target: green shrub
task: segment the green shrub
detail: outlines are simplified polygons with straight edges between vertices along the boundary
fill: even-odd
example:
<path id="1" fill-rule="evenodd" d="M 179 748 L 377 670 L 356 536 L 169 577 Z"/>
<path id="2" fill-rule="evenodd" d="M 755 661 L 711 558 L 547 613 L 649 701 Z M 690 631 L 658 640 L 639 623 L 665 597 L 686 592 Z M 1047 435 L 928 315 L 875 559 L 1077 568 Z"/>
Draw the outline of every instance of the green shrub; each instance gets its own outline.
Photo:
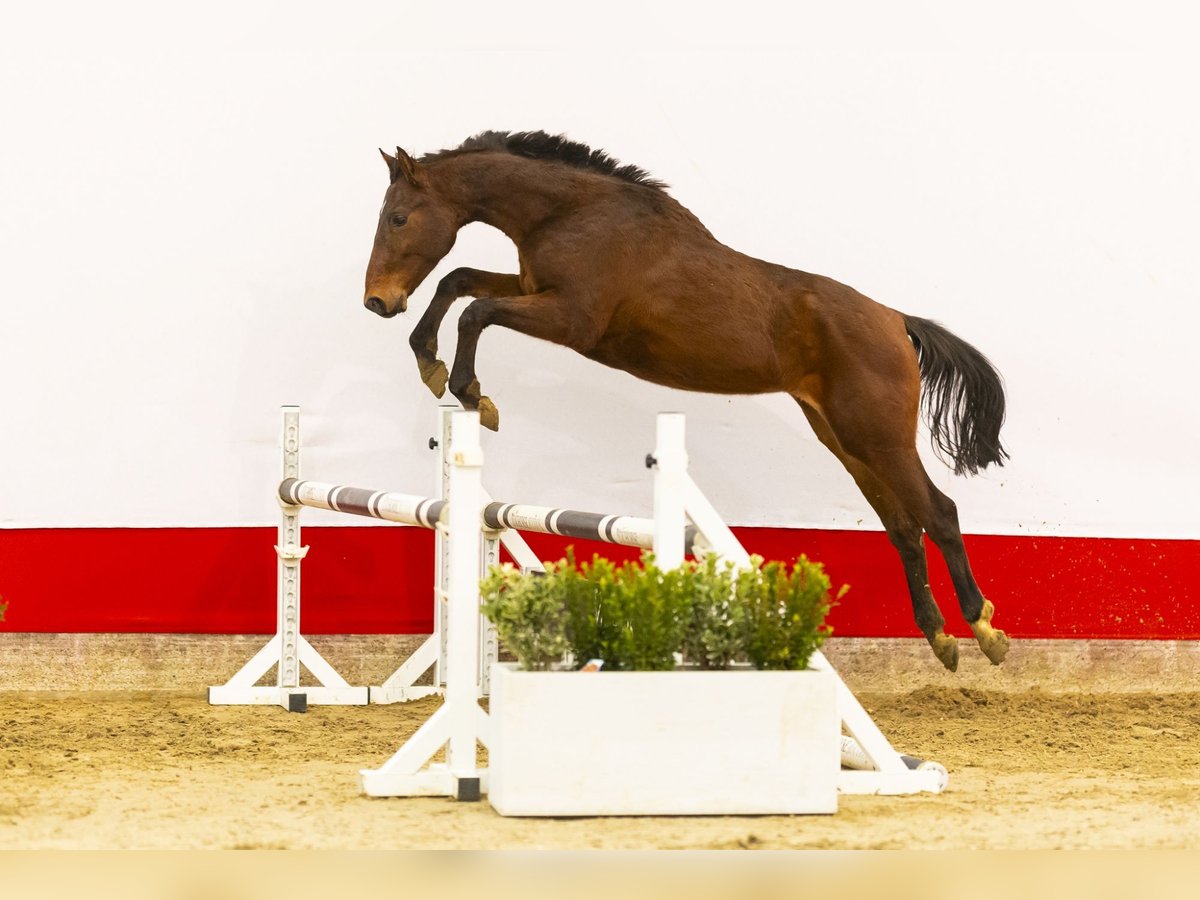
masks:
<path id="1" fill-rule="evenodd" d="M 565 560 L 557 564 L 546 564 L 546 576 L 526 575 L 510 564 L 492 567 L 481 585 L 481 610 L 494 625 L 505 644 L 516 656 L 522 668 L 535 671 L 546 669 L 561 659 L 569 646 L 565 635 L 566 609 L 562 599 L 562 584 L 576 574 Z"/>
<path id="2" fill-rule="evenodd" d="M 510 565 L 494 567 L 481 585 L 483 613 L 495 624 L 502 642 L 516 655 L 523 668 L 542 671 L 559 661 L 569 647 L 578 665 L 592 658 L 603 659 L 607 669 L 648 671 L 673 669 L 680 658 L 703 669 L 718 669 L 747 660 L 759 668 L 801 669 L 830 632 L 823 620 L 831 605 L 829 580 L 820 566 L 800 557 L 790 574 L 784 564 L 751 557 L 752 568 L 744 570 L 712 557 L 663 572 L 648 553 L 640 562 L 614 563 L 598 555 L 579 565 L 571 548 L 564 560 L 546 565 L 546 573 L 525 575 Z"/>
<path id="3" fill-rule="evenodd" d="M 562 582 L 561 599 L 567 614 L 565 636 L 575 660 L 581 664 L 592 658 L 612 660 L 619 651 L 622 623 L 620 614 L 612 600 L 601 597 L 612 593 L 615 577 L 612 563 L 595 557 L 593 563 L 601 563 L 600 568 L 586 565 L 578 567 L 573 548 L 568 548 L 567 557 L 555 566 L 555 572 Z"/>
<path id="4" fill-rule="evenodd" d="M 603 659 L 607 669 L 649 671 L 674 669 L 686 622 L 686 598 L 679 589 L 678 578 L 657 568 L 649 554 L 643 556 L 643 566 L 629 561 L 618 565 L 598 555 L 568 576 L 567 569 L 575 569 L 576 562 L 572 548 L 565 560 L 555 567 L 555 575 L 562 580 L 562 600 L 567 610 L 567 637 L 576 660 Z"/>
<path id="5" fill-rule="evenodd" d="M 713 555 L 701 561 L 689 562 L 675 571 L 683 584 L 682 589 L 691 596 L 691 606 L 683 646 L 684 659 L 703 669 L 725 669 L 740 657 L 744 658 L 747 618 L 747 609 L 735 593 L 736 568 L 732 562 L 721 562 Z"/>
<path id="6" fill-rule="evenodd" d="M 584 570 L 585 576 L 597 586 L 597 605 L 603 618 L 613 623 L 616 641 L 606 665 L 619 670 L 652 671 L 670 670 L 676 667 L 675 654 L 680 651 L 688 615 L 688 598 L 681 588 L 681 581 L 673 571 L 665 573 L 654 564 L 652 555 L 643 556 L 643 566 L 630 560 L 615 568 L 610 561 L 597 556 Z"/>
<path id="7" fill-rule="evenodd" d="M 809 562 L 805 556 L 800 556 L 790 574 L 782 563 L 773 561 L 764 565 L 761 557 L 753 557 L 754 567 L 738 573 L 736 586 L 737 604 L 746 610 L 745 650 L 750 662 L 758 669 L 804 669 L 811 657 L 832 631 L 823 622 L 833 603 L 830 597 L 830 581 L 821 564 Z M 844 587 L 838 593 L 839 599 L 848 588 Z"/>

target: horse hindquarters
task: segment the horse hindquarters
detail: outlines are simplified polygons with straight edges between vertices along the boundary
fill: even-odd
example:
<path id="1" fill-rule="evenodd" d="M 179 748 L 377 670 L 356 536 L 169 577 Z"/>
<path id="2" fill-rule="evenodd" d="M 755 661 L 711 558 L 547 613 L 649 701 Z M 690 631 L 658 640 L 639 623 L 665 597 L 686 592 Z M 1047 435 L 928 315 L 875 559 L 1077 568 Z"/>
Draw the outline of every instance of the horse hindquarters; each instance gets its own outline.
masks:
<path id="1" fill-rule="evenodd" d="M 958 654 L 949 647 L 953 640 L 942 634 L 929 587 L 923 552 L 912 547 L 911 522 L 929 534 L 947 562 L 961 610 L 988 658 L 998 665 L 1007 651 L 1007 637 L 990 627 L 992 606 L 984 599 L 970 569 L 954 502 L 935 487 L 925 470 L 915 446 L 922 371 L 902 320 L 889 310 L 888 321 L 876 314 L 871 328 L 860 328 L 853 338 L 837 331 L 822 355 L 823 369 L 808 383 L 819 385 L 819 391 L 801 399 L 810 399 L 826 425 L 838 455 L 880 517 L 903 561 L 917 623 L 945 665 L 952 669 Z M 956 363 L 939 356 L 947 371 L 953 370 Z M 854 319 L 846 329 L 852 331 L 862 322 Z M 960 376 L 957 384 L 971 383 Z"/>

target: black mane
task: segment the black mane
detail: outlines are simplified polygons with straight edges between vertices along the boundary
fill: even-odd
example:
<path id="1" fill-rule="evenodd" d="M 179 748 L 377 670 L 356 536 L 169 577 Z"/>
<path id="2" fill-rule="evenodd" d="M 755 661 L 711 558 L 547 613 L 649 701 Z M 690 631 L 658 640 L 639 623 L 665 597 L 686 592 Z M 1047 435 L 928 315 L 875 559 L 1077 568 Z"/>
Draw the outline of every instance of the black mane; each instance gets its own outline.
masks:
<path id="1" fill-rule="evenodd" d="M 563 135 L 550 135 L 543 131 L 519 132 L 485 131 L 469 138 L 456 148 L 426 154 L 420 161 L 429 162 L 464 153 L 484 151 L 497 151 L 533 159 L 559 161 L 577 168 L 586 169 L 658 190 L 665 190 L 668 186 L 639 167 L 621 163 L 600 149 L 594 150 L 586 145 L 569 139 Z"/>

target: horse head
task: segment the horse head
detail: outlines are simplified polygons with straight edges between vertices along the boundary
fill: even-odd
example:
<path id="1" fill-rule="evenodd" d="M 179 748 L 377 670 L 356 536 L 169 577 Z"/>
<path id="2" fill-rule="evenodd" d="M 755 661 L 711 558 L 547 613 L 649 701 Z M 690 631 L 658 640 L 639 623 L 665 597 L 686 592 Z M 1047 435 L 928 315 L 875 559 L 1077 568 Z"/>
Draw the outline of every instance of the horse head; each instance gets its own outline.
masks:
<path id="1" fill-rule="evenodd" d="M 375 240 L 367 269 L 364 302 L 366 308 L 386 319 L 406 310 L 408 298 L 453 247 L 460 222 L 452 206 L 431 187 L 423 166 L 398 147 L 394 157 L 380 150 L 388 167 L 390 182 L 380 212 Z"/>

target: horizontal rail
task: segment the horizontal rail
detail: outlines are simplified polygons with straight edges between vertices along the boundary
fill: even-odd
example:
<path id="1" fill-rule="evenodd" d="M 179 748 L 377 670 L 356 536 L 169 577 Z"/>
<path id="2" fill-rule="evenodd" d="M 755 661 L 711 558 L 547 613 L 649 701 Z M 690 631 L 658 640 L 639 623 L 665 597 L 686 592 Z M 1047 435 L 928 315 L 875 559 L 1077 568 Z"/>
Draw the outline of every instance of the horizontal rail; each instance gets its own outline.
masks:
<path id="1" fill-rule="evenodd" d="M 358 515 L 434 529 L 447 517 L 447 501 L 387 491 L 379 491 L 342 485 L 290 479 L 286 479 L 279 485 L 278 496 L 283 503 Z"/>
<path id="2" fill-rule="evenodd" d="M 641 548 L 647 550 L 653 550 L 654 524 L 653 519 L 610 514 L 591 513 L 568 509 L 493 502 L 484 507 L 483 524 L 492 529 L 509 528 L 520 531 L 527 531 L 572 537 Z M 685 535 L 685 553 L 691 553 L 697 536 L 697 528 L 689 526 Z"/>
<path id="3" fill-rule="evenodd" d="M 578 538 L 653 550 L 654 519 L 521 504 L 493 502 L 484 507 L 483 524 L 490 529 L 510 529 Z M 280 484 L 278 494 L 283 503 L 358 515 L 434 529 L 447 515 L 447 502 L 438 499 L 290 478 Z M 698 537 L 698 528 L 688 525 L 685 534 L 685 553 L 692 553 Z"/>

